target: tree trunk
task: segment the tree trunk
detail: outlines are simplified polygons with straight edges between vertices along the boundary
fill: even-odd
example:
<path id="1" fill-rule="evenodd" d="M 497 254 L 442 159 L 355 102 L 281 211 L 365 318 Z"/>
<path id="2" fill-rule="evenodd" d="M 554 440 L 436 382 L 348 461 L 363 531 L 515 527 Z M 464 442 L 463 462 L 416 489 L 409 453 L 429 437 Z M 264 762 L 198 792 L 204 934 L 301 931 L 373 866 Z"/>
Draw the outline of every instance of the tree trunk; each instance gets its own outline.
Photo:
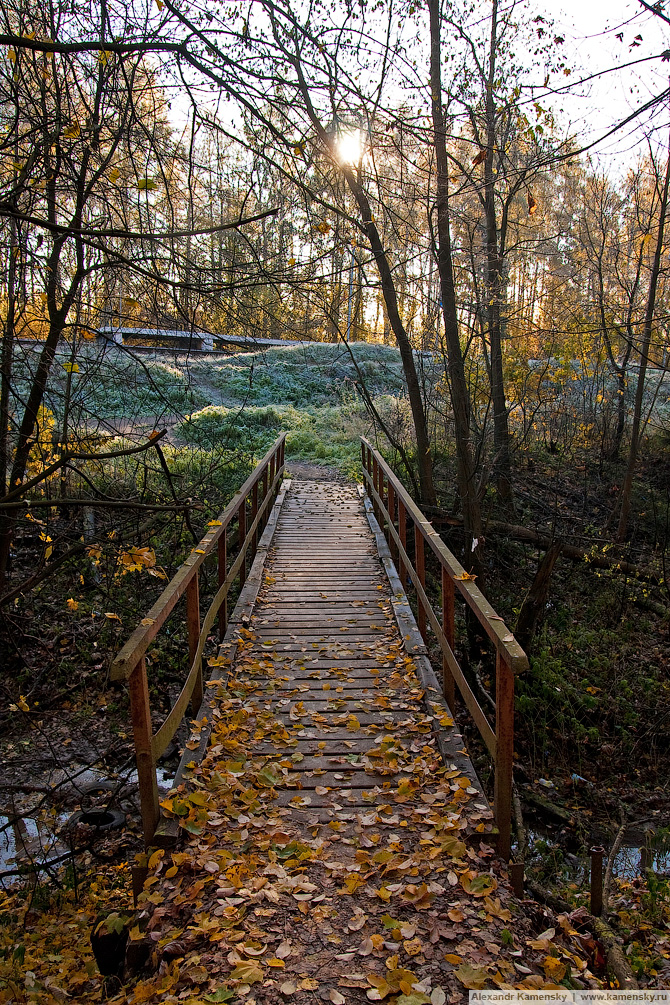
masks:
<path id="1" fill-rule="evenodd" d="M 421 502 L 430 505 L 435 505 L 437 500 L 433 479 L 431 450 L 426 417 L 421 389 L 414 358 L 413 350 L 399 313 L 392 273 L 377 229 L 371 218 L 370 207 L 364 194 L 359 186 L 360 206 L 369 241 L 380 276 L 383 295 L 389 323 L 399 349 L 410 403 L 417 444 Z"/>
<path id="2" fill-rule="evenodd" d="M 351 166 L 341 165 L 342 171 L 348 186 L 356 202 L 361 219 L 360 225 L 367 237 L 381 281 L 381 288 L 389 324 L 398 346 L 408 391 L 408 395 L 417 444 L 417 448 L 421 502 L 428 505 L 435 505 L 437 500 L 433 478 L 431 449 L 423 398 L 412 347 L 400 315 L 393 274 L 376 225 L 365 189 Z M 328 152 L 332 152 L 333 144 L 312 103 L 308 85 L 304 77 L 299 52 L 292 59 L 307 114 L 322 144 Z"/>
<path id="3" fill-rule="evenodd" d="M 536 628 L 546 604 L 548 597 L 553 569 L 562 549 L 562 542 L 556 541 L 548 548 L 539 565 L 536 574 L 520 609 L 515 628 L 514 634 L 519 644 L 524 650 L 528 651 L 532 643 Z"/>
<path id="4" fill-rule="evenodd" d="M 493 0 L 489 56 L 489 74 L 486 86 L 486 116 L 487 138 L 486 156 L 484 164 L 485 184 L 484 196 L 486 229 L 486 280 L 487 300 L 486 311 L 490 349 L 490 379 L 493 410 L 494 434 L 494 470 L 499 494 L 508 509 L 512 508 L 512 488 L 508 418 L 504 385 L 501 328 L 501 305 L 503 301 L 503 267 L 502 254 L 498 244 L 499 238 L 495 203 L 495 186 L 493 166 L 495 151 L 495 112 L 493 91 L 495 78 L 497 39 L 497 0 Z"/>
<path id="5" fill-rule="evenodd" d="M 459 332 L 451 246 L 447 144 L 442 102 L 440 17 L 439 0 L 428 0 L 431 40 L 430 73 L 433 131 L 437 170 L 437 259 L 443 310 L 448 371 L 455 425 L 458 481 L 466 536 L 465 552 L 481 578 L 483 565 L 481 522 L 481 514 L 475 477 L 475 466 L 470 439 L 470 404 Z"/>
<path id="6" fill-rule="evenodd" d="M 620 516 L 616 539 L 620 542 L 626 539 L 631 505 L 632 487 L 643 429 L 642 418 L 645 380 L 652 334 L 654 312 L 664 238 L 665 223 L 668 205 L 668 194 L 670 183 L 670 150 L 669 148 L 660 205 L 657 237 L 649 284 L 640 352 L 640 362 L 636 389 L 631 438 L 627 468 L 622 487 Z"/>
<path id="7" fill-rule="evenodd" d="M 617 389 L 616 393 L 617 413 L 617 421 L 616 428 L 609 456 L 611 460 L 618 460 L 625 429 L 625 398 L 627 382 L 625 372 L 622 367 L 617 373 Z"/>
<path id="8" fill-rule="evenodd" d="M 11 388 L 15 334 L 17 273 L 15 248 L 18 242 L 16 221 L 12 218 L 10 231 L 9 265 L 7 287 L 8 303 L 2 343 L 0 405 L 0 488 L 3 496 L 7 493 L 11 484 L 10 471 L 10 463 L 11 451 L 9 425 Z M 4 585 L 9 563 L 10 549 L 15 520 L 10 514 L 0 512 L 0 594 Z"/>

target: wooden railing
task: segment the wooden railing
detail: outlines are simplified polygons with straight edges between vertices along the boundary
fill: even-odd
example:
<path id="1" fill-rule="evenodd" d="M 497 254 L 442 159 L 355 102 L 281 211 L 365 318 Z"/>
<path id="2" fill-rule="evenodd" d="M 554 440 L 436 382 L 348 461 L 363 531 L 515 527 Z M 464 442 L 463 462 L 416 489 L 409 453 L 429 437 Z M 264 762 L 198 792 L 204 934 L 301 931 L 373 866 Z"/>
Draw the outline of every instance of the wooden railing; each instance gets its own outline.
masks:
<path id="1" fill-rule="evenodd" d="M 446 546 L 379 453 L 365 438 L 361 438 L 364 481 L 378 521 L 387 538 L 394 559 L 398 562 L 401 581 L 405 584 L 411 581 L 416 592 L 418 625 L 425 642 L 429 624 L 441 651 L 444 696 L 453 711 L 456 686 L 495 764 L 494 795 L 494 814 L 499 833 L 498 846 L 500 854 L 506 858 L 510 857 L 514 723 L 514 676 L 529 668 L 526 655 L 473 580 Z M 455 595 L 456 587 L 496 650 L 495 729 L 491 726 L 454 655 L 455 639 Z M 438 616 L 428 598 L 426 591 L 426 546 L 437 560 L 441 593 L 441 610 Z M 414 560 L 410 559 L 407 549 L 408 522 L 414 525 Z"/>
<path id="2" fill-rule="evenodd" d="M 128 682 L 138 777 L 144 838 L 147 845 L 152 841 L 159 819 L 158 792 L 156 778 L 156 763 L 171 742 L 190 704 L 191 714 L 196 716 L 203 699 L 202 657 L 207 638 L 218 618 L 219 639 L 223 638 L 227 627 L 227 596 L 237 577 L 244 586 L 248 565 L 253 558 L 259 538 L 277 494 L 283 472 L 285 435 L 282 435 L 268 452 L 183 564 L 114 660 L 111 669 L 111 679 Z M 190 669 L 180 694 L 167 717 L 158 730 L 153 734 L 145 656 L 151 643 L 184 593 Z M 219 589 L 202 623 L 200 613 L 199 574 L 207 557 L 216 550 Z M 237 523 L 236 554 L 229 567 L 229 547 L 233 547 L 231 529 Z"/>

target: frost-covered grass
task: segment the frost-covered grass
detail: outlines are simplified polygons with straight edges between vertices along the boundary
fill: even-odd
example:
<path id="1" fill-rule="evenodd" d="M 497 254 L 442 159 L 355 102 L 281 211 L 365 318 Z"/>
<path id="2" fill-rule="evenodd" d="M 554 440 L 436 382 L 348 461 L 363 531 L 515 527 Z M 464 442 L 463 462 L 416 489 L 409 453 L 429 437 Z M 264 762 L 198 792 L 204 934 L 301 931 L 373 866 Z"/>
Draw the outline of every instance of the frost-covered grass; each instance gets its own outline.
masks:
<path id="1" fill-rule="evenodd" d="M 389 401 L 399 401 L 404 390 L 399 352 L 389 347 L 359 343 L 348 349 L 340 345 L 314 344 L 276 348 L 261 352 L 235 354 L 226 359 L 212 357 L 184 362 L 196 394 L 210 398 L 207 404 L 190 412 L 174 429 L 179 440 L 202 448 L 236 450 L 261 456 L 281 432 L 287 432 L 287 457 L 337 466 L 353 478 L 358 470 L 359 435 L 369 432 L 369 421 L 355 385 L 363 378 L 370 394 L 386 410 Z"/>
<path id="2" fill-rule="evenodd" d="M 72 361 L 69 353 L 59 352 L 53 365 L 44 403 L 58 421 L 63 414 L 69 375 L 70 385 L 68 408 L 70 424 L 88 426 L 96 420 L 124 419 L 128 422 L 152 418 L 156 420 L 171 415 L 183 415 L 206 404 L 209 399 L 199 389 L 187 366 L 152 357 L 135 358 L 111 349 L 102 357 L 94 346 L 83 346 Z M 24 400 L 37 364 L 37 349 L 24 353 L 16 362 L 13 383 L 16 404 Z"/>
<path id="3" fill-rule="evenodd" d="M 233 354 L 229 357 L 155 353 L 133 355 L 110 346 L 104 354 L 93 344 L 83 346 L 73 359 L 68 352 L 58 352 L 44 402 L 57 433 L 62 420 L 69 379 L 68 427 L 72 437 L 77 429 L 92 430 L 102 421 L 107 431 L 130 432 L 135 425 L 150 428 L 168 424 L 176 446 L 220 453 L 230 452 L 250 463 L 263 454 L 281 432 L 287 432 L 287 456 L 337 466 L 353 476 L 357 468 L 360 435 L 371 428 L 357 387 L 363 379 L 369 394 L 384 411 L 392 401 L 402 406 L 404 386 L 399 352 L 391 347 L 361 343 L 348 347 L 336 344 L 312 343 Z M 40 352 L 36 346 L 16 362 L 16 404 L 25 397 Z"/>
<path id="4" fill-rule="evenodd" d="M 344 346 L 322 343 L 270 349 L 262 352 L 236 354 L 225 361 L 194 362 L 189 370 L 196 379 L 201 376 L 220 392 L 222 403 L 237 401 L 255 405 L 272 405 L 317 406 L 334 405 L 350 398 L 358 381 L 364 379 L 371 395 L 402 392 L 403 381 L 399 355 L 393 348 L 362 343 L 351 345 L 351 352 Z"/>

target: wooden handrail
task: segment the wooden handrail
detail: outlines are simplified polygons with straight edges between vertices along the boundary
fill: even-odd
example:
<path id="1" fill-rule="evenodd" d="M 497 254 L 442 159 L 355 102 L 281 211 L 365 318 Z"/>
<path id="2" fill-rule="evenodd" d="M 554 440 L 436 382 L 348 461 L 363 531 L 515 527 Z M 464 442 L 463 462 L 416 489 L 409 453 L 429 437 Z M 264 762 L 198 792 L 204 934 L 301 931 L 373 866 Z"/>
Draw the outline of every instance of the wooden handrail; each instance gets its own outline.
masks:
<path id="1" fill-rule="evenodd" d="M 442 653 L 443 691 L 448 704 L 453 711 L 456 686 L 473 719 L 495 765 L 494 814 L 499 833 L 498 844 L 500 854 L 509 859 L 511 842 L 512 779 L 514 724 L 514 676 L 529 668 L 527 656 L 475 583 L 441 539 L 382 456 L 365 437 L 361 437 L 364 482 L 378 521 L 387 538 L 393 555 L 397 558 L 402 582 L 412 581 L 417 597 L 417 623 L 425 641 L 429 624 Z M 496 651 L 496 703 L 495 730 L 491 725 L 466 679 L 454 653 L 455 635 L 455 592 L 456 588 L 485 631 Z M 440 566 L 442 610 L 439 618 L 425 591 L 425 548 L 427 544 Z M 407 521 L 409 517 L 414 527 L 414 562 L 407 551 Z"/>
<path id="2" fill-rule="evenodd" d="M 165 751 L 177 731 L 190 703 L 192 714 L 196 715 L 203 699 L 202 655 L 210 632 L 218 618 L 220 639 L 227 629 L 227 598 L 234 581 L 239 577 L 240 587 L 244 584 L 248 565 L 254 556 L 259 538 L 277 494 L 284 469 L 285 434 L 281 435 L 260 462 L 171 580 L 149 612 L 119 652 L 111 666 L 111 680 L 128 681 L 134 736 L 144 838 L 147 845 L 152 841 L 159 819 L 156 761 Z M 189 671 L 179 696 L 169 714 L 154 735 L 152 728 L 145 655 L 151 643 L 179 600 L 186 593 L 186 615 L 189 656 Z M 199 589 L 199 572 L 206 558 L 214 552 L 218 558 L 218 590 L 201 625 Z M 238 552 L 229 568 L 230 526 L 236 519 L 238 523 Z"/>

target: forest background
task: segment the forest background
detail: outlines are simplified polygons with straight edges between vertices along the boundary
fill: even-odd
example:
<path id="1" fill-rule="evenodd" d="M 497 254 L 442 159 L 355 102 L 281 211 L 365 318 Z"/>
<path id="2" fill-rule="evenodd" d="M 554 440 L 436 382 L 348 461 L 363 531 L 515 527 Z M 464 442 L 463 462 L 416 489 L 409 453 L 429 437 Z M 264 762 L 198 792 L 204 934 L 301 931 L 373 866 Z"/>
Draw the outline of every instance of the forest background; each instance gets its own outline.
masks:
<path id="1" fill-rule="evenodd" d="M 667 816 L 669 683 L 666 560 L 670 520 L 668 330 L 668 21 L 663 4 L 640 5 L 608 36 L 624 55 L 611 67 L 642 91 L 614 133 L 624 148 L 615 159 L 598 158 L 598 135 L 574 131 L 564 113 L 591 78 L 545 10 L 528 6 L 391 3 L 294 6 L 288 3 L 73 3 L 0 4 L 0 253 L 3 257 L 0 416 L 0 578 L 3 756 L 15 814 L 38 762 L 44 764 L 43 788 L 71 745 L 73 764 L 118 770 L 130 756 L 125 697 L 107 682 L 108 665 L 125 636 L 277 433 L 286 429 L 289 460 L 317 461 L 356 477 L 359 434 L 372 437 L 529 650 L 532 666 L 518 687 L 518 777 L 532 787 L 561 789 L 569 802 L 589 786 L 602 825 L 640 818 L 646 802 Z M 168 710 L 184 641 L 178 630 L 153 657 L 152 691 L 158 709 Z M 145 353 L 147 328 L 214 335 L 220 353 Z M 491 671 L 462 624 L 460 646 L 471 679 L 483 695 L 491 691 Z M 518 619 L 532 579 L 547 589 L 531 616 Z M 275 339 L 287 345 L 240 352 L 233 339 Z M 537 843 L 538 871 L 563 858 Z"/>

